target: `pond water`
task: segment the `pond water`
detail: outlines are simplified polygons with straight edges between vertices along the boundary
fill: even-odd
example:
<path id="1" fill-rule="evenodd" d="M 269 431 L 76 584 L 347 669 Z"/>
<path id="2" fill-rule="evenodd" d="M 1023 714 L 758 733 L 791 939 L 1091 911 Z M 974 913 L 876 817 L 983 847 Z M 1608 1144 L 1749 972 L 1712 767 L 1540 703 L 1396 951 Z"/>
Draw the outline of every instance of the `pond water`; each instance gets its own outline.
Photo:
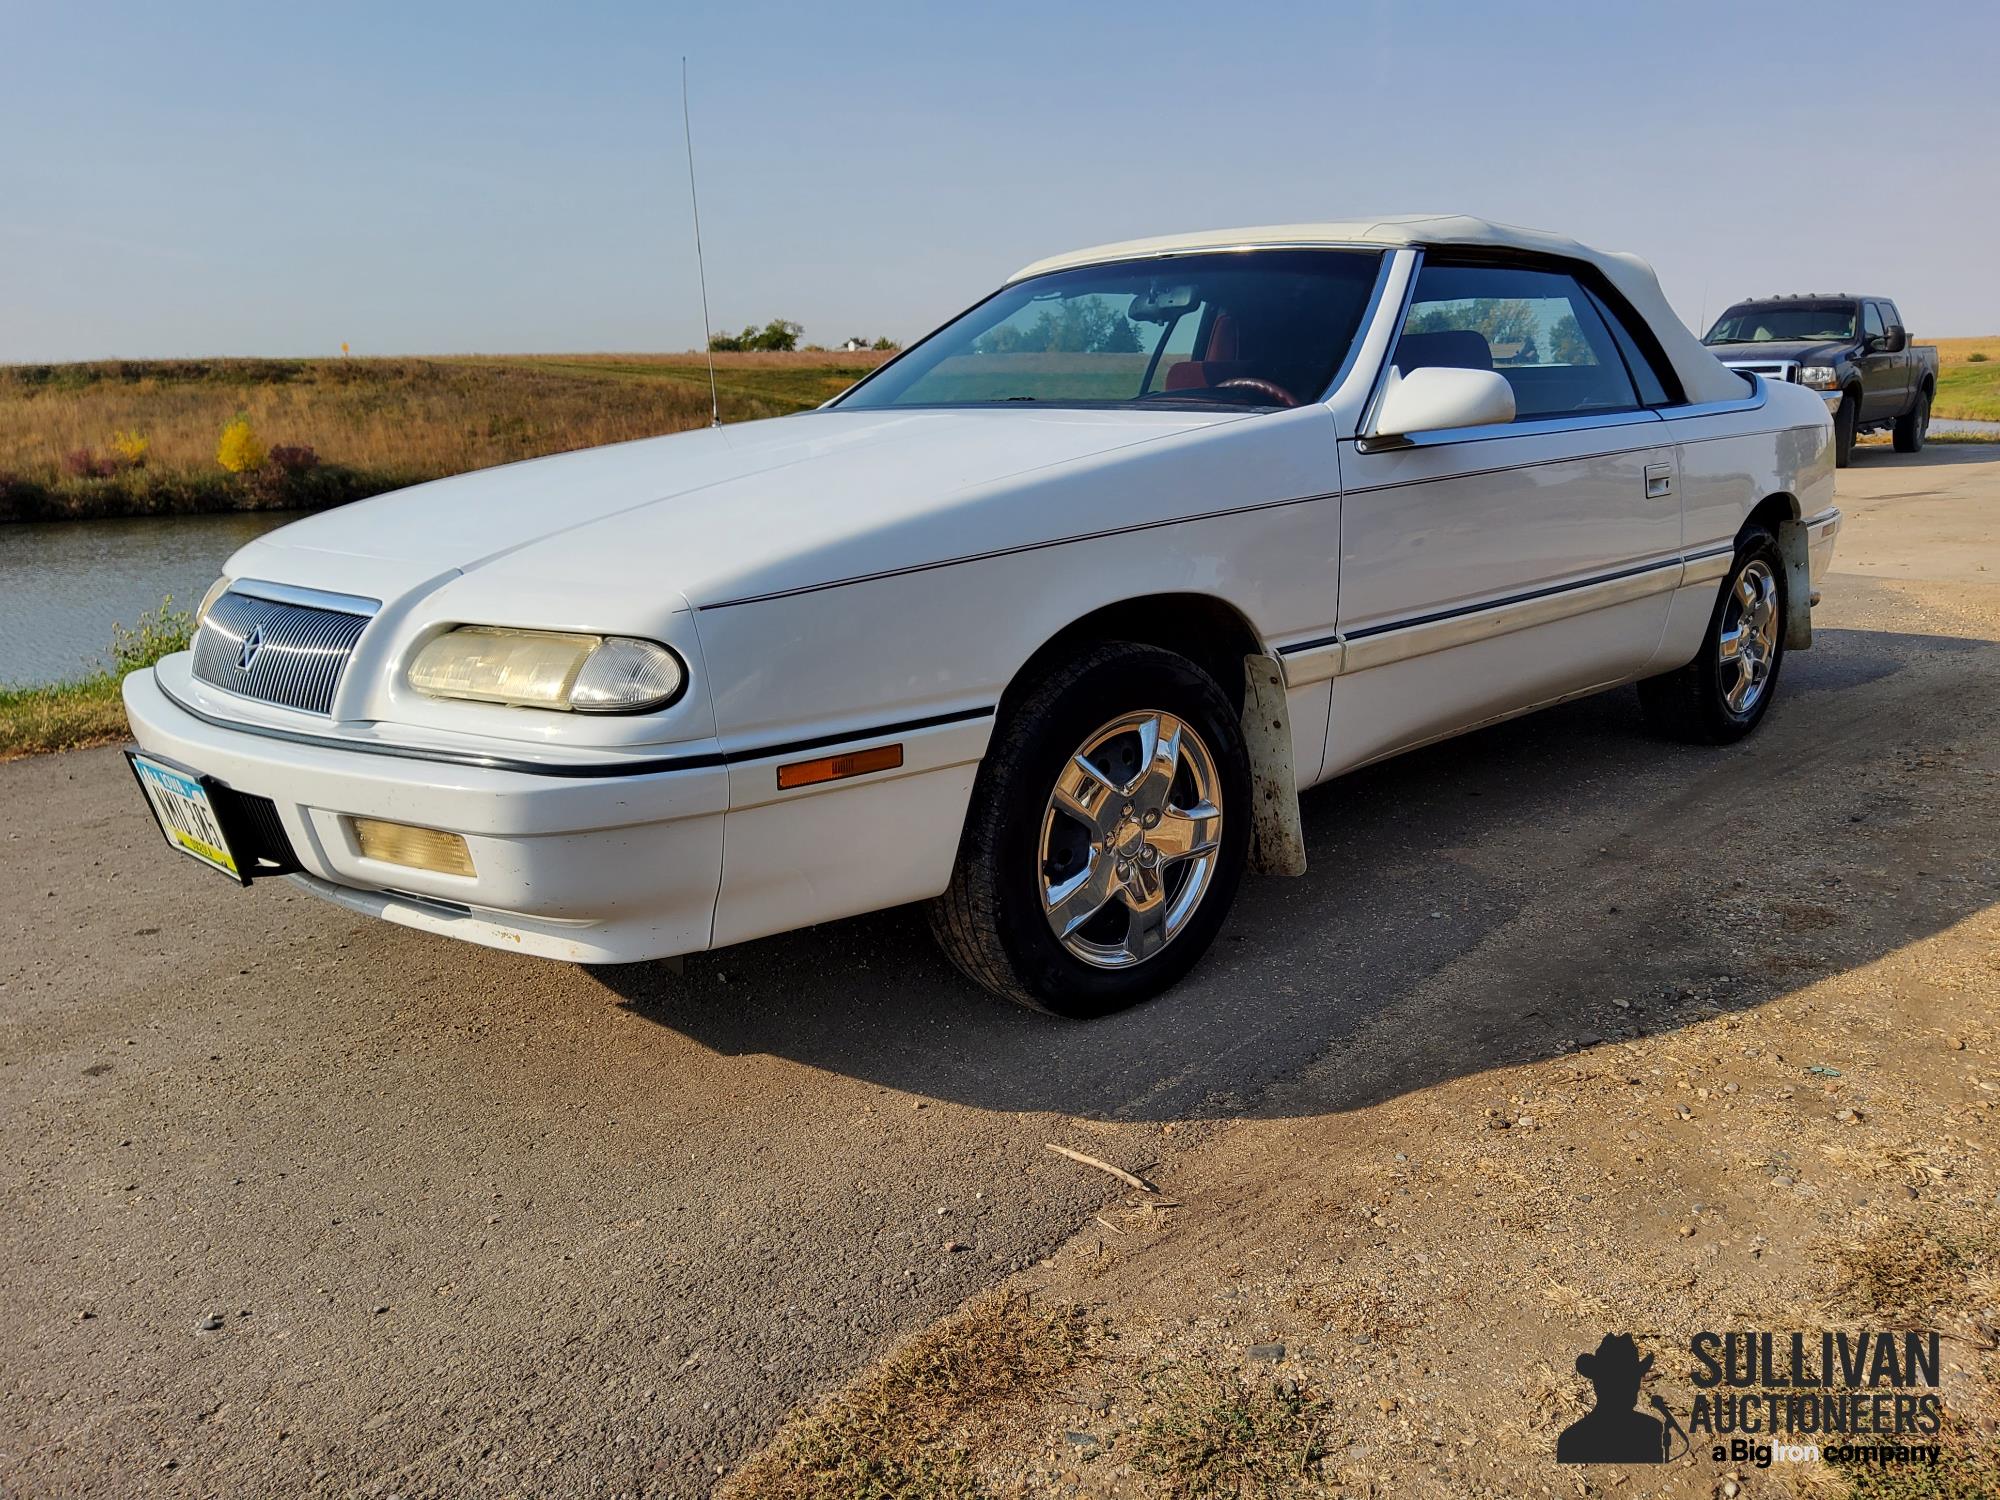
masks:
<path id="1" fill-rule="evenodd" d="M 171 594 L 177 607 L 192 611 L 233 550 L 296 516 L 251 514 L 0 524 L 0 686 L 34 685 L 77 677 L 107 663 L 114 622 L 129 626 Z"/>

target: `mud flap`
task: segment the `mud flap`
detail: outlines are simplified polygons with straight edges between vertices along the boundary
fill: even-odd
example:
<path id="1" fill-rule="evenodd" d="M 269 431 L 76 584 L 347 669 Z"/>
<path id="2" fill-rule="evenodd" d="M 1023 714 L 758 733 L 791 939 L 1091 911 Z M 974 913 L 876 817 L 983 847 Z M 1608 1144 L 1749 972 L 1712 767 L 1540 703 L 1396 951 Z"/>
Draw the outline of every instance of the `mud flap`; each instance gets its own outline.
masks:
<path id="1" fill-rule="evenodd" d="M 1293 745 L 1282 669 L 1275 658 L 1264 654 L 1245 656 L 1245 688 L 1242 721 L 1251 767 L 1253 807 L 1253 839 L 1250 869 L 1263 874 L 1298 876 L 1305 874 L 1307 866 L 1293 756 Z"/>
<path id="2" fill-rule="evenodd" d="M 1786 568 L 1786 592 L 1785 647 L 1789 650 L 1808 650 L 1812 644 L 1812 587 L 1810 575 L 1809 533 L 1804 523 L 1797 520 L 1781 521 L 1777 529 L 1778 546 Z"/>

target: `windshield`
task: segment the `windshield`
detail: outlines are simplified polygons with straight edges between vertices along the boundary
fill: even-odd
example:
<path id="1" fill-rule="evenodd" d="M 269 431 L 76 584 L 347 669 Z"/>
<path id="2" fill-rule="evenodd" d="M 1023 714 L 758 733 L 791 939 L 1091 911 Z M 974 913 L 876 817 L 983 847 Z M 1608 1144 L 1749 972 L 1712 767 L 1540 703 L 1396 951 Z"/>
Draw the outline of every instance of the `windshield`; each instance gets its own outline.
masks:
<path id="1" fill-rule="evenodd" d="M 1730 307 L 1704 338 L 1704 344 L 1850 340 L 1854 335 L 1856 304 L 1844 301 L 1815 303 L 1747 304 Z"/>
<path id="2" fill-rule="evenodd" d="M 1288 406 L 1321 399 L 1349 349 L 1378 272 L 1379 252 L 1335 250 L 1268 250 L 1187 255 L 1075 268 L 1009 285 L 919 344 L 834 403 L 853 408 L 976 406 L 1034 402 L 1060 406 L 1205 405 L 1236 407 Z"/>

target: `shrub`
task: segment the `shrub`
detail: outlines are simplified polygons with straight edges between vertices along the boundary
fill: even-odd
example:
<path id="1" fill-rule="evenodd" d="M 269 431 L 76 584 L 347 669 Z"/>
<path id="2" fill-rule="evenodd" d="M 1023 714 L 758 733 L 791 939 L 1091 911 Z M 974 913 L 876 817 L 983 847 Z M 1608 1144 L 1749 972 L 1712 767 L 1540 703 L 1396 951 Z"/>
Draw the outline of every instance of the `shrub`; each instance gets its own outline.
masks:
<path id="1" fill-rule="evenodd" d="M 404 481 L 386 475 L 371 483 L 368 477 L 334 464 L 322 463 L 310 445 L 283 445 L 270 449 L 265 467 L 246 477 L 257 509 L 317 509 L 399 486 Z"/>
<path id="2" fill-rule="evenodd" d="M 10 471 L 0 471 L 0 521 L 31 519 L 38 516 L 47 499 L 47 491 L 43 484 Z"/>
<path id="3" fill-rule="evenodd" d="M 1987 362 L 1989 357 L 1984 351 L 1973 351 L 1967 357 L 1969 363 L 1980 363 Z"/>
<path id="4" fill-rule="evenodd" d="M 84 478 L 108 478 L 117 471 L 118 462 L 110 456 L 97 454 L 94 450 L 86 447 L 76 449 L 64 454 L 61 460 L 62 471 L 73 477 Z"/>
<path id="5" fill-rule="evenodd" d="M 147 459 L 150 447 L 149 439 L 137 432 L 120 430 L 113 435 L 110 445 L 126 466 L 134 468 L 143 467 Z"/>
<path id="6" fill-rule="evenodd" d="M 223 429 L 218 445 L 217 459 L 222 468 L 232 473 L 249 473 L 262 468 L 266 460 L 265 450 L 247 419 L 240 415 Z"/>
<path id="7" fill-rule="evenodd" d="M 194 621 L 188 612 L 174 609 L 170 595 L 154 610 L 140 615 L 136 625 L 130 629 L 121 624 L 114 624 L 111 650 L 116 672 L 120 676 L 153 665 L 166 655 L 186 649 L 191 639 Z"/>
<path id="8" fill-rule="evenodd" d="M 801 324 L 774 318 L 761 329 L 747 325 L 740 335 L 718 334 L 710 337 L 709 348 L 717 352 L 741 352 L 748 351 L 791 352 L 797 348 L 797 341 L 803 330 Z"/>

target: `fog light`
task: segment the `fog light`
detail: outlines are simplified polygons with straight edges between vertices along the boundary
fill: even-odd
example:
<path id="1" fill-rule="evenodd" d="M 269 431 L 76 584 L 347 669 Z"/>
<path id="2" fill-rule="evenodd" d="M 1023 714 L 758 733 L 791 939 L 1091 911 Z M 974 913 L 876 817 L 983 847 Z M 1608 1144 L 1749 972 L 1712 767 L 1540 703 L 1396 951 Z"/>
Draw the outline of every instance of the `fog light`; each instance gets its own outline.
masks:
<path id="1" fill-rule="evenodd" d="M 406 867 L 465 877 L 475 876 L 475 870 L 464 838 L 458 834 L 369 818 L 353 817 L 347 820 L 354 833 L 359 852 L 365 858 Z"/>

